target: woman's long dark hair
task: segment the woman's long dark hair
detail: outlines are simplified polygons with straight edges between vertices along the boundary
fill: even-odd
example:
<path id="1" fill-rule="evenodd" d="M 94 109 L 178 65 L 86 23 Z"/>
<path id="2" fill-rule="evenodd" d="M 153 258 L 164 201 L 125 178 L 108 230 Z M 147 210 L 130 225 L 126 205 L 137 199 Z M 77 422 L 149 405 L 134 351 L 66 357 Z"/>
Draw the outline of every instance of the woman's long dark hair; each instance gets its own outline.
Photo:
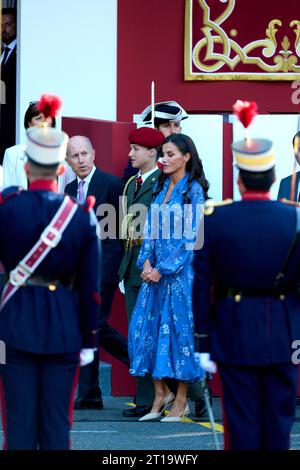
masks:
<path id="1" fill-rule="evenodd" d="M 178 134 L 173 134 L 169 136 L 165 139 L 164 144 L 171 142 L 175 145 L 182 154 L 190 153 L 191 156 L 186 165 L 186 170 L 189 174 L 188 183 L 188 189 L 186 193 L 184 193 L 184 203 L 190 203 L 188 195 L 191 185 L 192 181 L 198 181 L 202 188 L 204 192 L 204 196 L 205 200 L 209 199 L 208 192 L 209 184 L 205 177 L 203 166 L 202 162 L 199 156 L 195 145 L 192 139 L 188 136 L 184 134 L 180 133 Z M 158 179 L 158 185 L 156 190 L 153 196 L 154 197 L 163 189 L 164 183 L 167 177 L 162 171 Z"/>

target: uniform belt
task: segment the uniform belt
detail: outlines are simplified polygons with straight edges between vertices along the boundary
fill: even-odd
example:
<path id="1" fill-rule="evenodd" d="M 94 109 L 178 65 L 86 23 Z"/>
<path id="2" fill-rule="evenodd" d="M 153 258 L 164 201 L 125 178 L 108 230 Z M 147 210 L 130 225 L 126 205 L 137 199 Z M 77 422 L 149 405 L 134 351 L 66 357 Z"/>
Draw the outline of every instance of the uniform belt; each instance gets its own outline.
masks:
<path id="1" fill-rule="evenodd" d="M 141 238 L 137 238 L 139 239 L 127 239 L 126 242 L 126 250 L 131 248 L 134 247 L 140 247 L 142 245 L 143 239 Z"/>
<path id="2" fill-rule="evenodd" d="M 220 298 L 233 298 L 237 301 L 241 300 L 242 297 L 277 297 L 282 300 L 284 299 L 286 295 L 299 293 L 298 292 L 297 288 L 294 287 L 290 288 L 286 288 L 282 289 L 278 292 L 273 288 L 235 288 L 221 289 L 221 290 L 218 296 Z"/>
<path id="3" fill-rule="evenodd" d="M 69 279 L 52 279 L 40 276 L 31 276 L 22 287 L 32 286 L 36 286 L 45 287 L 52 291 L 54 291 L 59 287 L 64 287 L 72 289 L 73 287 L 73 281 Z"/>
<path id="4" fill-rule="evenodd" d="M 134 246 L 141 246 L 142 244 L 142 239 L 133 239 L 131 240 L 130 241 L 131 245 Z"/>

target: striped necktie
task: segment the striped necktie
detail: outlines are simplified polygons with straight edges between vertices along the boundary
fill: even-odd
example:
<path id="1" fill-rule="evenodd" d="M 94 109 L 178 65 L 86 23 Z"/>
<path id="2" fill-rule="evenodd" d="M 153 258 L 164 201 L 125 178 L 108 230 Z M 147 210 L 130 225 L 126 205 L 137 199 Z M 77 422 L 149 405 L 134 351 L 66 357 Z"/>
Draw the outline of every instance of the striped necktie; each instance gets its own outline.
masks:
<path id="1" fill-rule="evenodd" d="M 5 65 L 8 55 L 10 51 L 10 48 L 6 46 L 5 48 L 4 46 L 4 54 L 3 59 L 1 63 L 3 65 Z"/>
<path id="2" fill-rule="evenodd" d="M 84 179 L 83 181 L 82 179 L 79 183 L 78 190 L 78 199 L 81 203 L 82 202 L 85 200 L 85 196 L 83 187 L 85 183 Z"/>
<path id="3" fill-rule="evenodd" d="M 137 194 L 143 182 L 142 178 L 141 176 L 137 176 L 136 178 L 135 185 L 135 191 L 134 189 L 135 196 Z"/>

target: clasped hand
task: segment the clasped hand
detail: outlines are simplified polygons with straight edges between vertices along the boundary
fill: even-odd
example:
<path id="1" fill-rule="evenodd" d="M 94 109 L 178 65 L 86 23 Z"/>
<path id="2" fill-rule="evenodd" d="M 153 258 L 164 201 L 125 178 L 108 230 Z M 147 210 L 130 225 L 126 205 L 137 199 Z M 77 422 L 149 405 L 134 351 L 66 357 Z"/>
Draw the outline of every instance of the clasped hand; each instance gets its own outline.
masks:
<path id="1" fill-rule="evenodd" d="M 161 275 L 157 269 L 152 267 L 148 259 L 147 259 L 144 264 L 142 273 L 141 274 L 141 278 L 144 282 L 149 283 L 158 283 L 162 276 Z"/>

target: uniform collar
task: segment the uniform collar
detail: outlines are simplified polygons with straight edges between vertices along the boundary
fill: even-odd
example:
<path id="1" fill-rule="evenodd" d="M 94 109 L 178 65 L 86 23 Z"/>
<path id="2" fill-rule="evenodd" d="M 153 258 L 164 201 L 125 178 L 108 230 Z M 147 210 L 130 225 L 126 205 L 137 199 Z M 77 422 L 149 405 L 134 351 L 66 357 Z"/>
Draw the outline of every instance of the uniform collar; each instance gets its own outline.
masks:
<path id="1" fill-rule="evenodd" d="M 30 183 L 29 184 L 29 191 L 40 190 L 56 192 L 58 192 L 58 185 L 56 180 L 47 180 L 39 179 L 41 180 L 36 180 Z"/>
<path id="2" fill-rule="evenodd" d="M 137 177 L 141 177 L 142 179 L 143 184 L 149 176 L 153 173 L 158 170 L 157 164 L 154 168 L 148 171 L 143 174 L 141 174 L 139 170 Z"/>
<path id="3" fill-rule="evenodd" d="M 250 190 L 246 190 L 242 195 L 242 200 L 271 200 L 271 192 L 269 191 L 260 191 Z"/>

